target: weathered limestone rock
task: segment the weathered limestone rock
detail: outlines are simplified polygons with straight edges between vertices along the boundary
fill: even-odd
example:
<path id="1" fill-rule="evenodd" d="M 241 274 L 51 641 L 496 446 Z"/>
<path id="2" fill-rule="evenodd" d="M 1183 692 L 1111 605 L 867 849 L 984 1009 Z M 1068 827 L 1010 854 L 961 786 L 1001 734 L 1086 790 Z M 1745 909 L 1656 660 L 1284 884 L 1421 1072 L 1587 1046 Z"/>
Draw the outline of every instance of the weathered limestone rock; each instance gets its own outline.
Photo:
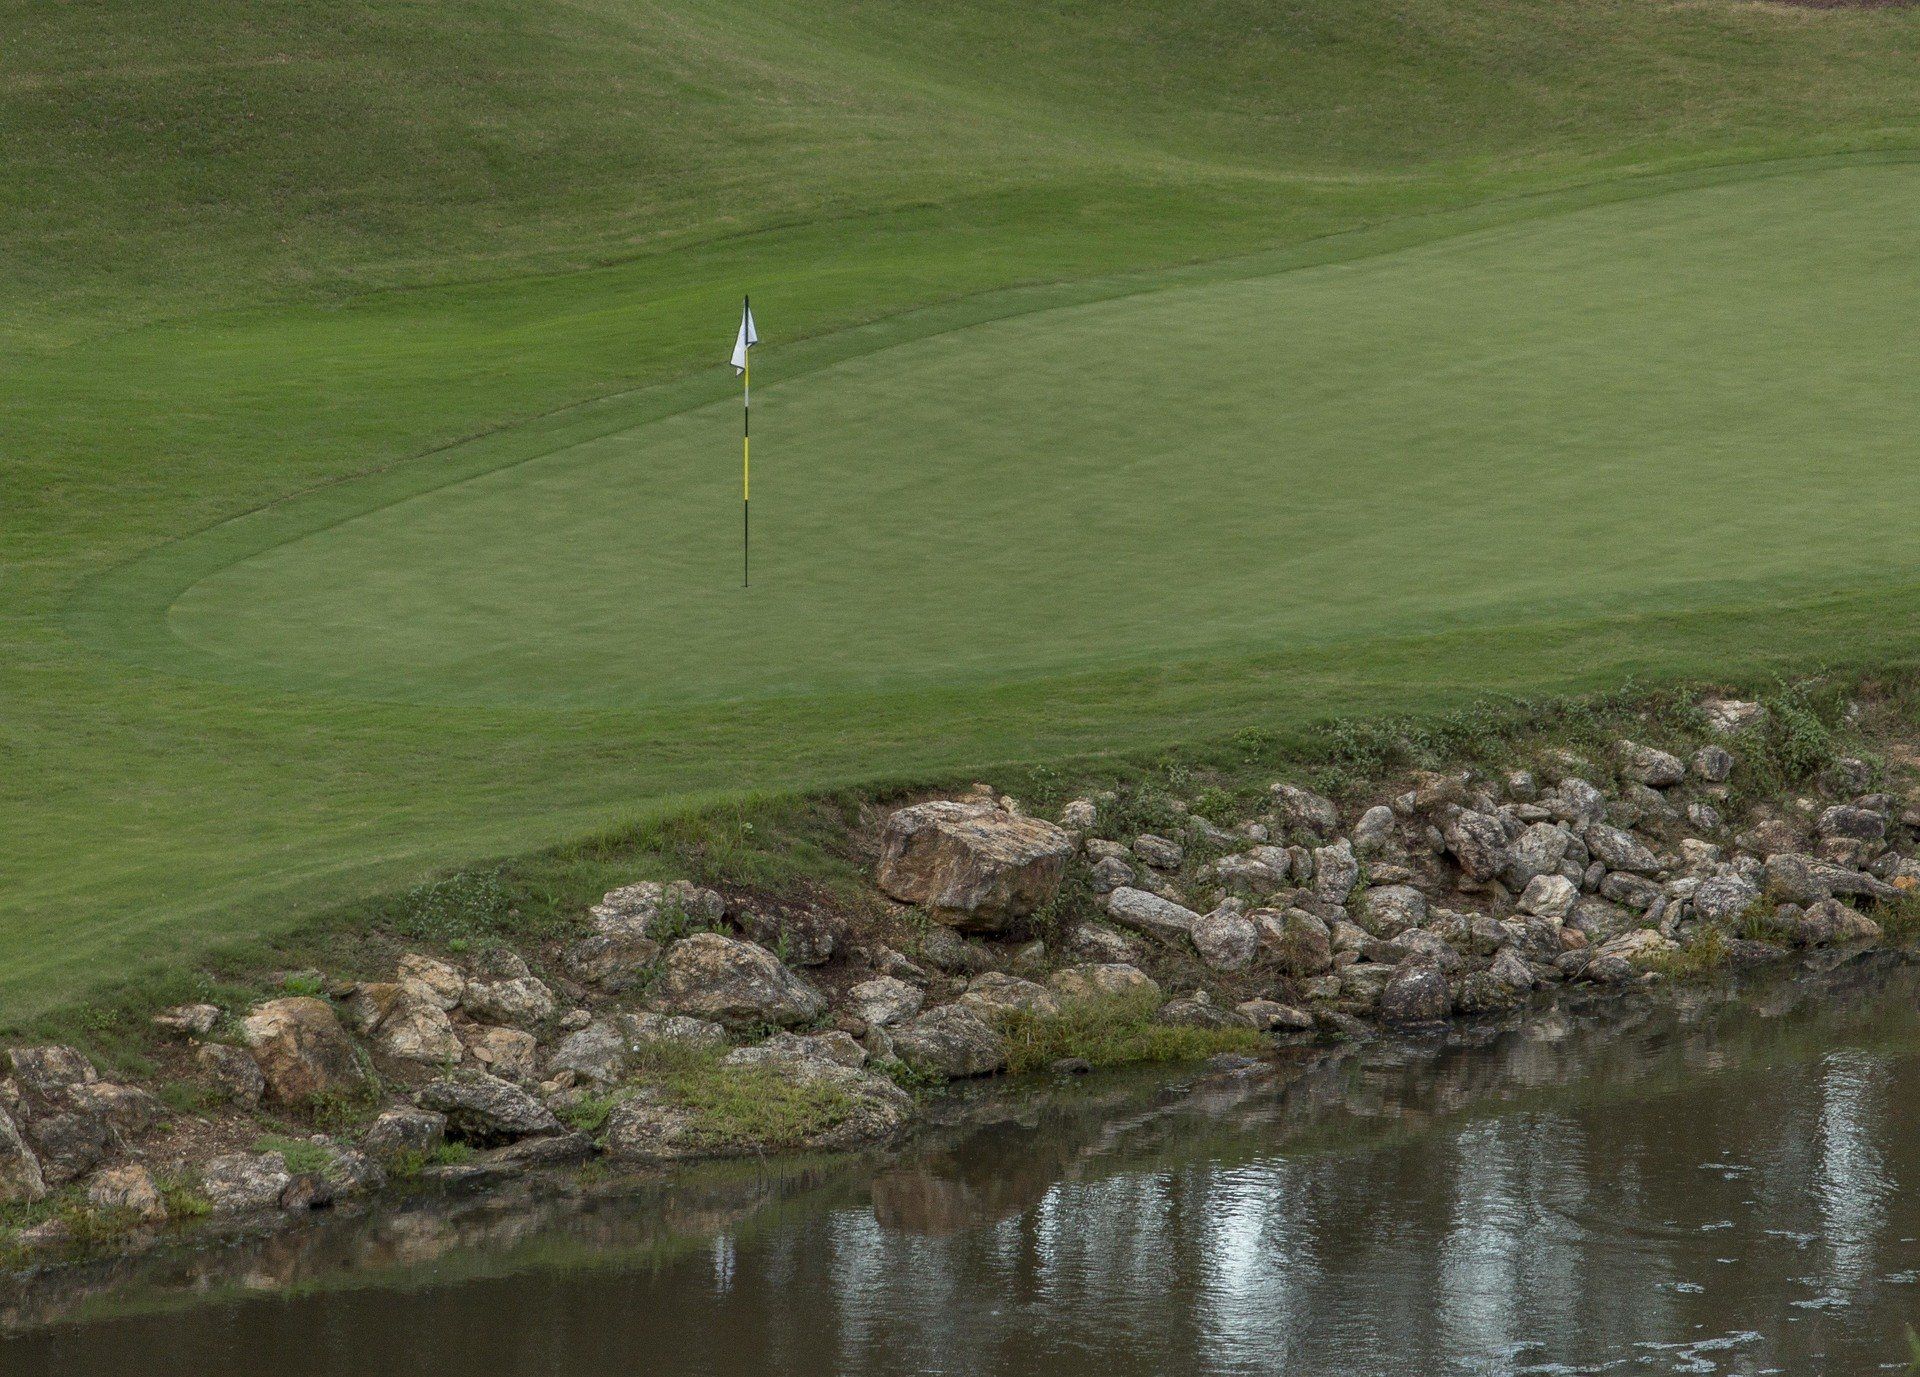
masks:
<path id="1" fill-rule="evenodd" d="M 156 1183 L 147 1168 L 136 1163 L 100 1169 L 88 1183 L 87 1199 L 92 1208 L 129 1214 L 144 1223 L 155 1224 L 166 1221 L 168 1213 Z"/>
<path id="2" fill-rule="evenodd" d="M 1332 844 L 1314 850 L 1313 881 L 1315 896 L 1326 903 L 1337 907 L 1345 904 L 1359 878 L 1360 868 L 1347 839 L 1339 839 Z"/>
<path id="3" fill-rule="evenodd" d="M 1690 763 L 1691 772 L 1698 779 L 1709 784 L 1722 784 L 1728 780 L 1736 763 L 1734 756 L 1722 747 L 1715 745 L 1707 745 L 1695 752 Z"/>
<path id="4" fill-rule="evenodd" d="M 1243 969 L 1250 965 L 1258 949 L 1258 935 L 1254 924 L 1235 907 L 1222 907 L 1196 919 L 1190 932 L 1193 945 L 1205 963 L 1214 969 L 1230 971 Z"/>
<path id="5" fill-rule="evenodd" d="M 409 953 L 401 957 L 397 966 L 397 982 L 420 998 L 430 1001 L 445 1012 L 459 1007 L 466 987 L 466 977 L 451 964 L 423 954 Z"/>
<path id="6" fill-rule="evenodd" d="M 1765 864 L 1766 890 L 1772 897 L 1785 902 L 1808 904 L 1842 895 L 1856 895 L 1886 901 L 1896 898 L 1900 891 L 1870 875 L 1802 854 L 1778 853 L 1767 856 Z"/>
<path id="7" fill-rule="evenodd" d="M 1215 1030 L 1253 1027 L 1250 1018 L 1234 1009 L 1223 1008 L 1213 1003 L 1206 991 L 1197 989 L 1188 995 L 1171 1000 L 1154 1013 L 1153 1020 L 1166 1025 L 1192 1027 Z"/>
<path id="8" fill-rule="evenodd" d="M 1172 941 L 1187 937 L 1199 915 L 1180 905 L 1144 890 L 1123 887 L 1113 891 L 1107 898 L 1107 912 L 1115 922 L 1154 937 Z"/>
<path id="9" fill-rule="evenodd" d="M 288 997 L 260 1003 L 241 1023 L 241 1032 L 263 1074 L 271 1098 L 286 1103 L 359 1088 L 363 1079 L 349 1038 L 326 1002 L 309 997 Z"/>
<path id="10" fill-rule="evenodd" d="M 152 1021 L 155 1026 L 165 1032 L 184 1038 L 206 1037 L 218 1023 L 221 1010 L 215 1005 L 204 1002 L 171 1007 L 154 1015 Z"/>
<path id="11" fill-rule="evenodd" d="M 488 1025 L 466 1025 L 461 1031 L 461 1040 L 473 1061 L 494 1075 L 523 1083 L 537 1078 L 537 1040 L 531 1034 L 519 1029 Z"/>
<path id="12" fill-rule="evenodd" d="M 645 934 L 630 932 L 595 933 L 570 944 L 562 954 L 563 969 L 575 980 L 610 994 L 620 994 L 636 983 L 658 958 L 662 950 L 661 944 Z"/>
<path id="13" fill-rule="evenodd" d="M 1371 888 L 1363 892 L 1360 903 L 1359 924 L 1376 937 L 1390 938 L 1409 927 L 1419 926 L 1426 921 L 1428 910 L 1426 898 L 1418 889 L 1408 885 L 1386 885 Z"/>
<path id="14" fill-rule="evenodd" d="M 31 1202 L 44 1198 L 46 1186 L 38 1158 L 23 1136 L 14 1119 L 4 1107 L 0 1107 L 0 1202 Z"/>
<path id="15" fill-rule="evenodd" d="M 1602 823 L 1593 823 L 1584 830 L 1584 839 L 1593 856 L 1609 870 L 1650 875 L 1660 871 L 1659 859 L 1629 831 Z"/>
<path id="16" fill-rule="evenodd" d="M 1280 973 L 1297 978 L 1311 977 L 1327 971 L 1332 963 L 1331 933 L 1327 924 L 1316 915 L 1300 908 L 1290 908 L 1281 913 L 1262 909 L 1251 916 L 1263 955 Z"/>
<path id="17" fill-rule="evenodd" d="M 1537 821 L 1524 829 L 1509 849 L 1509 861 L 1500 878 L 1514 892 L 1524 891 L 1533 880 L 1540 876 L 1559 874 L 1567 859 L 1572 836 L 1564 827 Z"/>
<path id="18" fill-rule="evenodd" d="M 1074 844 L 1071 835 L 1053 824 L 977 804 L 939 801 L 898 809 L 886 822 L 877 877 L 880 887 L 896 899 L 925 907 L 940 921 L 966 930 L 1001 932 L 1043 907 L 1056 893 Z"/>
<path id="19" fill-rule="evenodd" d="M 1258 845 L 1244 852 L 1221 857 L 1203 870 L 1202 874 L 1232 892 L 1262 898 L 1282 888 L 1287 884 L 1291 867 L 1290 854 L 1286 848 L 1272 845 Z"/>
<path id="20" fill-rule="evenodd" d="M 1157 869 L 1176 870 L 1183 864 L 1185 856 L 1184 848 L 1170 839 L 1150 833 L 1142 833 L 1134 838 L 1131 849 L 1143 862 Z"/>
<path id="21" fill-rule="evenodd" d="M 954 1079 L 991 1074 L 1005 1066 L 1005 1053 L 1000 1034 L 975 1011 L 958 1005 L 947 1005 L 924 1012 L 908 1024 L 891 1031 L 898 1056 L 910 1064 Z"/>
<path id="22" fill-rule="evenodd" d="M 1384 805 L 1376 805 L 1366 810 L 1354 826 L 1351 841 L 1354 852 L 1362 856 L 1380 854 L 1392 846 L 1397 823 L 1393 809 Z"/>
<path id="23" fill-rule="evenodd" d="M 1695 889 L 1692 899 L 1694 912 L 1703 920 L 1714 923 L 1725 923 L 1737 918 L 1760 899 L 1760 892 L 1756 885 L 1740 875 L 1726 875 L 1707 878 Z"/>
<path id="24" fill-rule="evenodd" d="M 1498 816 L 1463 808 L 1441 828 L 1442 837 L 1448 851 L 1454 855 L 1464 877 L 1469 881 L 1482 882 L 1493 879 L 1499 875 L 1508 862 L 1508 847 L 1505 829 Z"/>
<path id="25" fill-rule="evenodd" d="M 15 1080 L 31 1096 L 42 1101 L 59 1101 L 70 1087 L 97 1081 L 98 1073 L 89 1060 L 74 1048 L 62 1045 L 13 1048 L 8 1054 Z"/>
<path id="26" fill-rule="evenodd" d="M 446 1115 L 448 1132 L 459 1138 L 482 1146 L 526 1136 L 557 1132 L 560 1126 L 553 1113 L 518 1085 L 482 1072 L 468 1071 L 429 1083 L 419 1094 L 420 1106 Z"/>
<path id="27" fill-rule="evenodd" d="M 376 1047 L 393 1057 L 433 1065 L 460 1061 L 464 1054 L 463 1046 L 438 995 L 422 983 L 402 984 L 385 1011 L 368 1031 Z"/>
<path id="28" fill-rule="evenodd" d="M 521 1028 L 533 1028 L 553 1013 L 556 1006 L 551 990 L 543 981 L 529 974 L 492 981 L 473 980 L 468 982 L 461 997 L 461 1006 L 476 1019 L 485 1022 Z"/>
<path id="29" fill-rule="evenodd" d="M 1060 821 L 1062 827 L 1072 831 L 1085 832 L 1094 826 L 1097 820 L 1097 807 L 1090 799 L 1077 799 L 1068 803 L 1062 810 Z"/>
<path id="30" fill-rule="evenodd" d="M 841 939 L 843 930 L 841 923 L 830 915 L 803 909 L 766 913 L 755 908 L 737 913 L 736 922 L 747 938 L 777 953 L 790 966 L 808 967 L 822 965 L 831 959 Z"/>
<path id="31" fill-rule="evenodd" d="M 1686 775 L 1686 766 L 1678 757 L 1668 752 L 1628 740 L 1615 742 L 1614 752 L 1622 777 L 1653 788 L 1665 788 L 1680 783 Z"/>
<path id="32" fill-rule="evenodd" d="M 871 1027 L 884 1027 L 909 1020 L 919 1013 L 925 1001 L 924 991 L 916 986 L 887 975 L 856 984 L 848 990 L 848 1010 Z"/>
<path id="33" fill-rule="evenodd" d="M 1867 842 L 1883 842 L 1887 834 L 1887 818 L 1885 814 L 1871 809 L 1845 804 L 1835 804 L 1824 809 L 1816 820 L 1815 831 L 1823 838 L 1838 837 Z"/>
<path id="34" fill-rule="evenodd" d="M 1719 698 L 1707 698 L 1698 705 L 1705 716 L 1709 730 L 1720 736 L 1737 735 L 1756 726 L 1765 718 L 1766 709 L 1756 702 Z"/>
<path id="35" fill-rule="evenodd" d="M 868 1052 L 846 1032 L 836 1031 L 802 1036 L 783 1030 L 759 1044 L 735 1049 L 722 1058 L 722 1065 L 731 1067 L 783 1065 L 798 1059 L 805 1061 L 825 1061 L 837 1066 L 858 1069 L 867 1064 Z"/>
<path id="36" fill-rule="evenodd" d="M 1118 857 L 1108 856 L 1097 860 L 1091 869 L 1092 887 L 1096 895 L 1105 895 L 1123 886 L 1134 886 L 1137 877 L 1134 868 Z"/>
<path id="37" fill-rule="evenodd" d="M 438 1150 L 444 1140 L 448 1118 L 442 1113 L 408 1107 L 397 1107 L 384 1110 L 368 1129 L 363 1139 L 364 1150 L 377 1160 L 391 1162 L 407 1154 L 423 1158 Z"/>
<path id="38" fill-rule="evenodd" d="M 1056 1015 L 1060 1009 L 1059 1001 L 1044 987 L 1033 982 L 999 972 L 987 972 L 974 977 L 958 1003 L 991 1020 L 1014 1012 L 1044 1016 Z"/>
<path id="39" fill-rule="evenodd" d="M 283 1193 L 293 1180 L 279 1152 L 223 1154 L 209 1159 L 201 1168 L 201 1188 L 216 1213 L 233 1213 L 278 1207 Z"/>
<path id="40" fill-rule="evenodd" d="M 758 1023 L 790 1025 L 814 1019 L 827 1008 L 824 997 L 765 949 L 753 943 L 712 933 L 698 933 L 677 942 L 669 949 L 648 999 L 657 1011 L 714 1021 L 732 1027 Z"/>
<path id="41" fill-rule="evenodd" d="M 663 1043 L 717 1049 L 725 1044 L 725 1030 L 716 1022 L 681 1016 L 643 1013 L 603 1015 L 562 1041 L 549 1060 L 548 1074 L 567 1070 L 595 1083 L 610 1084 L 623 1080 L 650 1048 Z"/>
<path id="42" fill-rule="evenodd" d="M 1308 790 L 1284 783 L 1275 783 L 1270 790 L 1277 814 L 1288 832 L 1320 837 L 1330 836 L 1338 826 L 1337 810 L 1331 801 Z"/>
<path id="43" fill-rule="evenodd" d="M 1576 886 L 1564 876 L 1557 874 L 1537 875 L 1529 882 L 1517 903 L 1519 911 L 1531 915 L 1556 919 L 1565 919 L 1571 911 L 1579 896 Z"/>
<path id="44" fill-rule="evenodd" d="M 1598 948 L 1595 957 L 1613 957 L 1639 965 L 1677 948 L 1677 943 L 1651 928 L 1640 928 L 1631 930 L 1607 941 Z"/>
<path id="45" fill-rule="evenodd" d="M 1072 966 L 1055 971 L 1048 979 L 1047 985 L 1065 1001 L 1120 999 L 1158 1000 L 1160 993 L 1158 984 L 1135 966 L 1124 963 L 1097 963 Z"/>
<path id="46" fill-rule="evenodd" d="M 229 1101 L 244 1105 L 257 1105 L 266 1092 L 266 1081 L 254 1057 L 244 1049 L 218 1043 L 207 1043 L 196 1050 L 195 1061 L 200 1070 Z"/>
<path id="47" fill-rule="evenodd" d="M 1303 1031 L 1311 1029 L 1314 1021 L 1311 1015 L 1296 1007 L 1265 999 L 1256 999 L 1243 1002 L 1235 1006 L 1235 1011 L 1259 1030 L 1271 1032 L 1286 1031 Z"/>
<path id="48" fill-rule="evenodd" d="M 1442 1021 L 1451 1013 L 1453 1004 L 1452 993 L 1445 976 L 1437 966 L 1417 959 L 1397 967 L 1379 995 L 1379 1013 L 1384 1021 L 1401 1025 L 1414 1025 Z"/>

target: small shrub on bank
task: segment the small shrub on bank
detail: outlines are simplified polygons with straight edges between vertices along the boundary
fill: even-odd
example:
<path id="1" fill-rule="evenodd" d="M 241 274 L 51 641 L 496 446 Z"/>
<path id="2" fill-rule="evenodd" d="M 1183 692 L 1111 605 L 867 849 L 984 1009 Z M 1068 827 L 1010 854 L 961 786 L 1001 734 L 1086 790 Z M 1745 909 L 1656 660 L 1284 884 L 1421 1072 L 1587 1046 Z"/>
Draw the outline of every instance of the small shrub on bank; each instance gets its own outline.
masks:
<path id="1" fill-rule="evenodd" d="M 325 1147 L 307 1140 L 278 1135 L 266 1135 L 256 1140 L 255 1151 L 276 1152 L 281 1155 L 289 1171 L 296 1174 L 321 1172 L 332 1162 L 332 1155 Z"/>
<path id="2" fill-rule="evenodd" d="M 710 1058 L 704 1066 L 691 1066 L 658 1082 L 658 1087 L 671 1101 L 695 1114 L 694 1139 L 701 1148 L 716 1152 L 788 1148 L 804 1142 L 842 1122 L 854 1106 L 852 1096 L 841 1086 L 823 1082 L 808 1082 L 767 1067 L 727 1067 Z"/>
<path id="3" fill-rule="evenodd" d="M 1725 966 L 1729 956 L 1728 944 L 1722 932 L 1716 927 L 1702 926 L 1677 948 L 1651 957 L 1646 963 L 1648 968 L 1677 980 L 1701 979 L 1717 973 Z"/>
<path id="4" fill-rule="evenodd" d="M 1096 1067 L 1198 1060 L 1223 1052 L 1256 1052 L 1265 1046 L 1264 1039 L 1251 1028 L 1207 1029 L 1168 1025 L 1152 1021 L 1157 1002 L 1151 997 L 1075 1001 L 1053 1016 L 1014 1012 L 1002 1023 L 1007 1049 L 1009 1071 L 1016 1074 L 1040 1070 L 1063 1058 L 1080 1057 Z"/>

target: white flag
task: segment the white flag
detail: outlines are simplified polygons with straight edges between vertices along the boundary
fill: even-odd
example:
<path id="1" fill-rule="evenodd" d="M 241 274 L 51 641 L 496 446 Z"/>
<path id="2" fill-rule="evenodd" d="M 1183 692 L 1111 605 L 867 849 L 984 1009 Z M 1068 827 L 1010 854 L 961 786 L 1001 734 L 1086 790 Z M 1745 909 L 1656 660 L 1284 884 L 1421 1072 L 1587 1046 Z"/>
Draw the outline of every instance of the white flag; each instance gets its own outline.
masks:
<path id="1" fill-rule="evenodd" d="M 758 338 L 749 301 L 743 297 L 743 312 L 738 334 L 731 359 L 731 363 L 737 374 L 746 370 L 748 350 L 758 342 Z"/>

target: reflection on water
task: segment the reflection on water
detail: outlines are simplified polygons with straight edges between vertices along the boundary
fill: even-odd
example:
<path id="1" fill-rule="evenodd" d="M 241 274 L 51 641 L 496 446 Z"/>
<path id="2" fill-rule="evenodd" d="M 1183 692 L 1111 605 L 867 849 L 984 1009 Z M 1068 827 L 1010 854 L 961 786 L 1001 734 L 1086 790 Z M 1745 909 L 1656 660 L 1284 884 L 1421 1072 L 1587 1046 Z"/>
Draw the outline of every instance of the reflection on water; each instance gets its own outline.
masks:
<path id="1" fill-rule="evenodd" d="M 20 1282 L 0 1294 L 16 1336 L 0 1343 L 0 1373 L 16 1374 L 391 1374 L 437 1371 L 556 1373 L 1323 1374 L 1661 1372 L 1757 1374 L 1901 1370 L 1920 1287 L 1920 1128 L 1920 971 L 1863 962 L 1738 1001 L 1709 995 L 1591 1016 L 1567 1012 L 1416 1046 L 1374 1045 L 1327 1055 L 1283 1077 L 1096 1077 L 1041 1103 L 984 1095 L 892 1160 L 712 1171 L 588 1192 L 525 1188 L 507 1196 L 435 1202 Z"/>

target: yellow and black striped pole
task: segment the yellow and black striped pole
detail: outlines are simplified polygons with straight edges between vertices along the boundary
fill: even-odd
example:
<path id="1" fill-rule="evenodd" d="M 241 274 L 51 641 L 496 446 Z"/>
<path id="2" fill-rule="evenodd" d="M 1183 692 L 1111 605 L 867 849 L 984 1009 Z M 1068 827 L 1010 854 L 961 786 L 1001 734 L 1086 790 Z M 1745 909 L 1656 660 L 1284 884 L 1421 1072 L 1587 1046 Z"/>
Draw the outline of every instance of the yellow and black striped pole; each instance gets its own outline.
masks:
<path id="1" fill-rule="evenodd" d="M 742 372 L 743 386 L 743 469 L 742 473 L 743 521 L 743 588 L 750 587 L 750 349 Z"/>

